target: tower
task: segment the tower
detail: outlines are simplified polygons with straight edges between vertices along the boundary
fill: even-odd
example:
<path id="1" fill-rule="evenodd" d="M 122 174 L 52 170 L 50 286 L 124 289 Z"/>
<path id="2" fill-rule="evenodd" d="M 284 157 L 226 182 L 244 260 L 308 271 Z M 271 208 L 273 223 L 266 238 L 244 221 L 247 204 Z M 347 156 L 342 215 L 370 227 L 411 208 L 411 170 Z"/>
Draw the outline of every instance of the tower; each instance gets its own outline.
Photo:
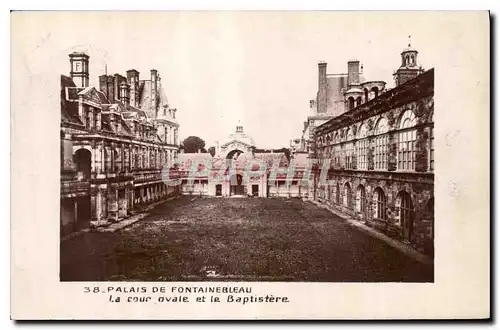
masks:
<path id="1" fill-rule="evenodd" d="M 70 62 L 70 75 L 72 79 L 77 87 L 83 87 L 85 88 L 89 86 L 89 57 L 86 53 L 80 52 L 74 52 L 69 54 Z"/>
<path id="2" fill-rule="evenodd" d="M 411 46 L 411 36 L 409 36 L 409 40 L 408 47 L 404 49 L 401 53 L 401 65 L 398 69 L 394 74 L 395 84 L 397 86 L 402 84 L 409 80 L 413 79 L 424 71 L 422 67 L 418 65 L 417 57 L 418 51 Z"/>

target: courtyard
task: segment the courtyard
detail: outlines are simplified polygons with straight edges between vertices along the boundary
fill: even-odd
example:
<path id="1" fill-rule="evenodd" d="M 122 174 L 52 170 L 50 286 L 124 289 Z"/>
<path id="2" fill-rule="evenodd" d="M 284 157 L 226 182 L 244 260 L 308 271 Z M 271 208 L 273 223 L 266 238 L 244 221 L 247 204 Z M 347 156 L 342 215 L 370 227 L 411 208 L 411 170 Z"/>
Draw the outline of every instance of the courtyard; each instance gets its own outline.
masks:
<path id="1" fill-rule="evenodd" d="M 184 196 L 159 205 L 151 211 L 149 216 L 130 226 L 116 232 L 88 232 L 61 242 L 61 259 L 60 280 L 65 281 L 297 281 L 345 282 L 433 282 L 433 267 L 420 263 L 377 239 L 350 225 L 344 220 L 313 204 L 299 199 L 243 198 L 216 198 Z"/>

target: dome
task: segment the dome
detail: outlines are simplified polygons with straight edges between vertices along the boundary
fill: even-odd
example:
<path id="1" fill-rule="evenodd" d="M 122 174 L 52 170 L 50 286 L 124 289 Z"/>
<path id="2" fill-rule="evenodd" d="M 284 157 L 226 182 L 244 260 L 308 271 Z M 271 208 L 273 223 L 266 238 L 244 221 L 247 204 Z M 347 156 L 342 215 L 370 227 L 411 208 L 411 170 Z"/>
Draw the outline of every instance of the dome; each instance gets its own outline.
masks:
<path id="1" fill-rule="evenodd" d="M 346 93 L 346 94 L 361 93 L 362 93 L 362 90 L 356 87 L 353 87 L 349 89 Z"/>
<path id="2" fill-rule="evenodd" d="M 243 132 L 243 126 L 236 126 L 236 131 L 228 136 L 228 141 L 230 141 L 234 140 L 239 141 L 251 146 L 255 146 L 255 144 L 253 138 L 252 138 Z"/>

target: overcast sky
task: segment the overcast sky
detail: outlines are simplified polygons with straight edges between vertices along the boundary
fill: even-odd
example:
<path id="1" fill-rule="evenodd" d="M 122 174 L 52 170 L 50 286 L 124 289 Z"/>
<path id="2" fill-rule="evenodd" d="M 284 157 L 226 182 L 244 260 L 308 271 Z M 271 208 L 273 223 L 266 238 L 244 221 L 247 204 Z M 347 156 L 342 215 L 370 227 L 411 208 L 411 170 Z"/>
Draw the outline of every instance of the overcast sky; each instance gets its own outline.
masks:
<path id="1" fill-rule="evenodd" d="M 139 70 L 141 79 L 147 79 L 153 67 L 159 71 L 171 106 L 177 108 L 181 139 L 191 135 L 201 136 L 210 147 L 217 140 L 222 143 L 240 120 L 246 133 L 252 136 L 259 147 L 280 147 L 289 145 L 289 140 L 300 136 L 304 121 L 309 113 L 309 100 L 315 98 L 317 87 L 317 62 L 325 60 L 328 64 L 328 73 L 347 72 L 347 59 L 356 58 L 362 62 L 366 79 L 387 81 L 389 87 L 393 86 L 392 72 L 400 65 L 400 52 L 408 43 L 408 34 L 412 35 L 412 45 L 419 50 L 419 63 L 427 69 L 433 67 L 433 53 L 440 51 L 432 25 L 426 25 L 422 13 L 414 17 L 397 13 L 313 12 L 233 12 L 101 13 L 57 14 L 35 28 L 38 37 L 24 41 L 25 50 L 32 49 L 25 61 L 32 67 L 38 60 L 48 70 L 68 75 L 69 65 L 67 54 L 75 50 L 85 50 L 90 56 L 90 84 L 98 86 L 98 76 L 104 73 L 105 63 L 109 73 L 117 72 L 125 75 L 125 70 L 133 68 Z M 48 60 L 52 65 L 47 67 Z"/>

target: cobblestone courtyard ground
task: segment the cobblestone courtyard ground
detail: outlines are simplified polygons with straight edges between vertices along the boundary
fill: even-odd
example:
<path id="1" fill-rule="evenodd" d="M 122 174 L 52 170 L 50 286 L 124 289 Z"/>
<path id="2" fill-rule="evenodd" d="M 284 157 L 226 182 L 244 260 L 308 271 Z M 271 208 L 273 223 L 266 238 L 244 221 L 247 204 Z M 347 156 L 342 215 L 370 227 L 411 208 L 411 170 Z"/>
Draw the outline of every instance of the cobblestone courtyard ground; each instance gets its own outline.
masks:
<path id="1" fill-rule="evenodd" d="M 112 233 L 85 233 L 61 243 L 61 280 L 66 281 L 187 281 L 191 280 L 272 281 L 336 281 L 356 282 L 401 281 L 420 282 L 433 280 L 433 269 L 408 257 L 397 250 L 351 226 L 342 219 L 311 203 L 298 200 L 249 198 L 220 199 L 186 196 L 160 205 L 152 211 L 150 216 L 128 228 Z"/>

